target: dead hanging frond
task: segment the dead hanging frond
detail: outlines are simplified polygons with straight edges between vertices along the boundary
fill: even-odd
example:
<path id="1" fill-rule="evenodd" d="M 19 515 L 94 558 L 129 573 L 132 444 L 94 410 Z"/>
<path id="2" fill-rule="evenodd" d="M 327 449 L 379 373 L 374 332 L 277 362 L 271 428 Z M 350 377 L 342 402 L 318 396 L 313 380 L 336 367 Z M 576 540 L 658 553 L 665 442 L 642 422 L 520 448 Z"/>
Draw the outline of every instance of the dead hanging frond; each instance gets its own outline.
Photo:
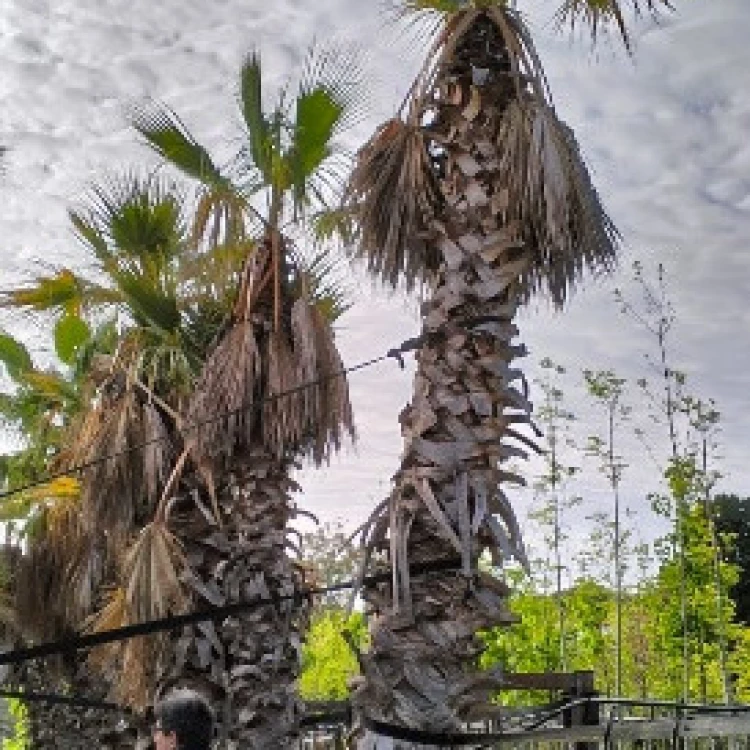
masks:
<path id="1" fill-rule="evenodd" d="M 21 630 L 41 640 L 53 640 L 73 631 L 81 620 L 91 614 L 94 608 L 96 594 L 105 576 L 105 562 L 104 551 L 96 535 L 82 523 L 78 498 L 73 496 L 59 499 L 49 507 L 44 508 L 34 524 L 34 531 L 25 553 L 18 562 L 15 581 L 14 607 Z"/>
<path id="2" fill-rule="evenodd" d="M 332 330 L 324 315 L 311 300 L 301 296 L 293 305 L 290 319 L 292 331 L 291 341 L 284 336 L 269 338 L 267 354 L 267 399 L 263 408 L 263 441 L 271 452 L 280 457 L 293 453 L 308 456 L 317 466 L 327 460 L 332 452 L 339 449 L 345 432 L 354 437 L 353 420 L 347 381 L 343 371 L 343 365 L 334 342 Z"/>
<path id="3" fill-rule="evenodd" d="M 299 300 L 294 307 L 299 307 L 299 316 L 307 318 L 307 323 L 295 329 L 295 348 L 302 348 L 300 343 L 303 335 L 312 335 L 316 352 L 316 397 L 319 409 L 311 439 L 309 454 L 316 465 L 328 460 L 332 452 L 339 451 L 344 437 L 355 438 L 355 432 L 352 407 L 349 396 L 348 382 L 341 357 L 335 342 L 333 330 L 320 309 L 304 300 Z M 293 310 L 293 324 L 297 316 Z"/>
<path id="4" fill-rule="evenodd" d="M 518 221 L 520 237 L 534 253 L 525 281 L 526 293 L 530 294 L 544 287 L 556 306 L 563 306 L 568 293 L 580 279 L 586 270 L 603 271 L 611 269 L 616 259 L 619 237 L 616 229 L 604 210 L 582 158 L 572 131 L 556 115 L 550 106 L 529 96 L 524 100 L 514 100 L 504 114 L 497 141 L 502 156 L 496 179 L 496 191 L 506 190 L 509 217 Z"/>
<path id="5" fill-rule="evenodd" d="M 345 199 L 356 213 L 360 229 L 359 242 L 355 251 L 357 256 L 366 260 L 368 271 L 395 288 L 403 277 L 409 290 L 423 282 L 438 268 L 439 257 L 425 240 L 427 227 L 441 205 L 441 197 L 424 130 L 419 123 L 406 123 L 399 119 L 392 119 L 380 127 L 366 145 L 359 151 L 355 167 L 351 175 Z"/>
<path id="6" fill-rule="evenodd" d="M 260 383 L 261 367 L 260 355 L 253 324 L 250 320 L 241 320 L 233 325 L 220 341 L 207 359 L 189 405 L 187 424 L 202 426 L 189 432 L 185 437 L 194 444 L 199 455 L 211 457 L 221 456 L 229 458 L 238 450 L 253 442 L 257 423 L 256 405 Z"/>
<path id="7" fill-rule="evenodd" d="M 627 6 L 637 17 L 646 12 L 657 18 L 661 10 L 674 10 L 673 6 L 669 0 L 565 0 L 555 14 L 555 20 L 558 28 L 569 26 L 573 33 L 580 26 L 590 33 L 593 42 L 595 44 L 601 32 L 614 24 L 627 51 L 632 54 L 632 41 L 623 10 Z"/>
<path id="8" fill-rule="evenodd" d="M 150 515 L 164 479 L 173 451 L 169 437 L 171 432 L 160 409 L 137 389 L 128 383 L 127 374 L 120 372 L 104 386 L 104 396 L 99 404 L 87 414 L 76 434 L 77 448 L 71 456 L 72 463 L 93 464 L 87 473 L 83 491 L 82 510 L 87 521 L 92 527 L 105 526 L 112 531 L 113 540 L 125 538 Z"/>
<path id="9" fill-rule="evenodd" d="M 145 637 L 139 637 L 95 647 L 90 651 L 87 661 L 91 668 L 103 676 L 112 687 L 113 694 L 119 703 L 140 712 L 150 706 L 156 685 L 156 676 L 155 669 L 160 651 L 165 647 L 166 637 L 162 634 Z M 85 633 L 98 633 L 120 628 L 133 624 L 127 603 L 127 595 L 123 588 L 119 587 L 109 591 L 102 610 L 87 621 L 84 626 Z"/>
<path id="10" fill-rule="evenodd" d="M 126 554 L 122 567 L 122 579 L 125 590 L 128 612 L 133 622 L 143 622 L 164 617 L 182 611 L 187 600 L 180 580 L 180 574 L 188 565 L 181 543 L 161 520 L 155 520 L 144 527 Z"/>
<path id="11" fill-rule="evenodd" d="M 84 622 L 84 631 L 96 633 L 162 618 L 186 611 L 188 598 L 181 583 L 181 576 L 188 565 L 182 546 L 163 521 L 157 519 L 143 528 L 125 554 L 120 573 L 121 585 L 110 591 L 101 610 Z M 162 634 L 135 638 L 104 645 L 93 649 L 88 657 L 90 665 L 111 680 L 117 698 L 125 704 L 139 711 L 149 705 L 155 687 L 157 655 L 166 643 L 166 637 Z"/>

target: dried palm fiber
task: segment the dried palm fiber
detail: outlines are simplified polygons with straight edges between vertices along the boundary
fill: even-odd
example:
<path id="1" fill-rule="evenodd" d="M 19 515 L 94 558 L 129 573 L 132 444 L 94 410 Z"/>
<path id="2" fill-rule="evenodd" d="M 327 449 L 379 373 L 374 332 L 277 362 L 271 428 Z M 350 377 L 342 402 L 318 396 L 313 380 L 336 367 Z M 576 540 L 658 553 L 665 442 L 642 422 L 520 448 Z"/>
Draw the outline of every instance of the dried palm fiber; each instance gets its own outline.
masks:
<path id="1" fill-rule="evenodd" d="M 74 435 L 76 446 L 70 454 L 71 465 L 92 464 L 86 471 L 82 483 L 82 513 L 86 523 L 92 528 L 107 528 L 110 542 L 116 551 L 151 516 L 167 474 L 167 467 L 173 456 L 174 429 L 168 426 L 168 416 L 140 390 L 124 371 L 114 374 L 103 388 L 100 403 L 87 413 Z"/>
<path id="2" fill-rule="evenodd" d="M 183 612 L 188 603 L 181 580 L 188 563 L 181 544 L 167 526 L 169 502 L 181 476 L 188 453 L 185 449 L 166 484 L 152 521 L 142 528 L 126 551 L 118 572 L 119 584 L 110 594 L 106 606 L 86 623 L 90 633 L 158 619 Z M 89 661 L 105 674 L 109 672 L 119 700 L 141 712 L 150 704 L 156 684 L 155 660 L 160 650 L 166 645 L 167 639 L 164 633 L 115 643 L 94 650 Z M 128 667 L 113 675 L 112 664 Z"/>
<path id="3" fill-rule="evenodd" d="M 521 18 L 509 8 L 463 9 L 449 19 L 412 91 L 410 119 L 422 125 L 440 198 L 427 222 L 429 252 L 440 258 L 421 312 L 426 342 L 418 353 L 413 399 L 401 416 L 404 452 L 391 494 L 373 517 L 362 538 L 370 559 L 391 567 L 392 583 L 366 587 L 363 594 L 373 614 L 370 651 L 362 656 L 364 674 L 352 698 L 358 710 L 373 718 L 430 731 L 458 731 L 473 705 L 486 702 L 502 681 L 502 670 L 479 674 L 475 661 L 483 648 L 476 631 L 515 621 L 506 608 L 507 589 L 503 581 L 478 570 L 478 560 L 487 552 L 497 566 L 512 556 L 525 561 L 522 540 L 508 494 L 524 480 L 509 468 L 509 461 L 526 458 L 536 443 L 526 435 L 532 427 L 524 377 L 513 361 L 526 353 L 513 322 L 519 305 L 540 287 L 559 305 L 587 267 L 606 270 L 615 256 L 615 234 L 598 201 L 568 130 L 558 121 L 551 107 L 542 71 Z M 455 558 L 460 574 L 434 573 L 412 579 L 410 564 Z M 359 747 L 378 748 L 378 737 L 364 733 Z M 398 740 L 392 747 L 413 747 Z"/>
<path id="4" fill-rule="evenodd" d="M 188 595 L 191 609 L 297 594 L 295 601 L 270 603 L 216 623 L 208 622 L 186 627 L 171 636 L 170 646 L 159 654 L 157 695 L 175 686 L 189 686 L 209 696 L 219 710 L 223 731 L 237 747 L 258 748 L 283 747 L 296 732 L 302 708 L 294 687 L 299 672 L 301 639 L 308 622 L 308 603 L 302 592 L 306 584 L 301 570 L 286 553 L 288 526 L 296 511 L 290 495 L 299 489 L 290 477 L 291 466 L 257 445 L 235 455 L 230 468 L 217 472 L 216 492 L 221 524 L 213 516 L 204 484 L 196 477 L 187 473 L 171 511 L 170 526 L 183 544 L 188 564 L 180 579 Z"/>
<path id="5" fill-rule="evenodd" d="M 80 518 L 80 506 L 77 498 L 58 499 L 51 507 L 44 508 L 35 524 L 36 530 L 29 542 L 27 551 L 18 561 L 15 573 L 15 586 L 14 607 L 21 630 L 26 636 L 41 641 L 58 639 L 74 631 L 80 621 L 94 610 L 96 593 L 106 574 L 107 564 L 104 541 L 101 534 L 90 531 Z M 40 607 L 39 602 L 45 602 L 45 607 Z"/>

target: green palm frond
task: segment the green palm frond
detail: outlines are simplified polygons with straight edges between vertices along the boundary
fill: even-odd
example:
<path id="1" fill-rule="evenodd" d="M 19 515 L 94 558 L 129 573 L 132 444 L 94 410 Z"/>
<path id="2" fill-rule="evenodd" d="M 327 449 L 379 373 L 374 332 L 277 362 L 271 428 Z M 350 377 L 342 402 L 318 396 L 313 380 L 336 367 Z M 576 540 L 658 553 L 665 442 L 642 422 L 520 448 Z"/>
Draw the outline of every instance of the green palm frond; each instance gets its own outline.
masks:
<path id="1" fill-rule="evenodd" d="M 177 294 L 175 288 L 166 280 L 133 269 L 112 270 L 112 275 L 121 291 L 128 308 L 137 325 L 145 328 L 152 327 L 168 333 L 173 333 L 179 329 L 181 319 Z"/>
<path id="2" fill-rule="evenodd" d="M 134 175 L 128 175 L 122 180 L 113 181 L 109 191 L 101 187 L 95 188 L 97 201 L 93 206 L 94 215 L 99 226 L 108 229 L 109 239 L 119 253 L 136 257 L 162 255 L 169 260 L 179 253 L 181 242 L 187 233 L 184 212 L 184 198 L 173 183 L 151 177 L 145 181 Z"/>
<path id="3" fill-rule="evenodd" d="M 0 329 L 0 360 L 4 365 L 9 376 L 14 380 L 18 380 L 21 375 L 33 368 L 31 356 L 26 346 L 11 335 Z"/>
<path id="4" fill-rule="evenodd" d="M 296 213 L 304 210 L 305 202 L 317 192 L 327 192 L 331 195 L 340 195 L 349 164 L 347 159 L 333 160 L 333 138 L 360 121 L 366 110 L 364 76 L 356 52 L 342 47 L 313 45 L 308 54 L 294 105 L 291 142 L 287 155 L 291 177 L 292 198 Z"/>
<path id="5" fill-rule="evenodd" d="M 226 180 L 219 169 L 213 162 L 208 152 L 190 133 L 177 114 L 166 106 L 153 100 L 132 106 L 128 114 L 129 122 L 146 140 L 150 147 L 166 161 L 187 175 L 207 185 L 216 186 L 225 184 Z"/>
<path id="6" fill-rule="evenodd" d="M 120 175 L 92 187 L 81 208 L 69 212 L 78 235 L 106 269 L 107 264 L 125 259 L 138 261 L 141 265 L 167 263 L 179 254 L 187 232 L 185 216 L 184 196 L 173 181 L 151 176 L 143 177 L 135 173 Z"/>
<path id="7" fill-rule="evenodd" d="M 54 331 L 55 352 L 60 360 L 67 365 L 73 365 L 79 352 L 91 340 L 91 329 L 87 322 L 77 315 L 68 314 L 61 317 L 55 324 Z"/>
<path id="8" fill-rule="evenodd" d="M 85 282 L 71 270 L 63 268 L 52 276 L 39 276 L 26 286 L 0 292 L 0 307 L 25 308 L 39 312 L 54 310 L 79 314 L 83 306 Z"/>
<path id="9" fill-rule="evenodd" d="M 262 102 L 262 69 L 260 57 L 256 52 L 252 52 L 244 59 L 240 73 L 240 99 L 241 109 L 247 131 L 248 151 L 252 165 L 260 172 L 265 183 L 271 182 L 273 142 L 271 126 L 263 111 Z"/>
<path id="10" fill-rule="evenodd" d="M 595 43 L 602 30 L 614 25 L 628 51 L 633 51 L 628 27 L 623 8 L 627 8 L 637 16 L 645 12 L 657 16 L 660 10 L 674 10 L 670 0 L 565 0 L 554 16 L 560 27 L 567 25 L 574 31 L 578 26 L 582 26 L 588 31 Z"/>

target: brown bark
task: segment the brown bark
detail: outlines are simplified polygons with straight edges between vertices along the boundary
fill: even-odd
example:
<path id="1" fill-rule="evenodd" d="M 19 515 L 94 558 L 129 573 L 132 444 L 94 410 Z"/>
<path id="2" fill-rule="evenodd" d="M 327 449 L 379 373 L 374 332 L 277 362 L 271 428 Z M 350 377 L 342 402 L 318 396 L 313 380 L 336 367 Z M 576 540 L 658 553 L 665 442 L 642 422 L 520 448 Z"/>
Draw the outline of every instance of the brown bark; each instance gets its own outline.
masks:
<path id="1" fill-rule="evenodd" d="M 279 603 L 269 603 L 217 623 L 207 622 L 184 628 L 164 650 L 160 667 L 159 693 L 173 686 L 189 686 L 207 695 L 217 711 L 222 736 L 244 749 L 283 747 L 296 735 L 302 707 L 295 690 L 300 667 L 300 633 L 307 627 L 308 602 L 301 596 Z M 172 511 L 170 525 L 184 544 L 192 572 L 187 574 L 184 583 L 192 593 L 192 609 L 299 594 L 304 585 L 302 573 L 289 557 L 286 547 L 288 525 L 295 512 L 290 495 L 297 487 L 289 477 L 291 463 L 272 459 L 265 450 L 259 449 L 233 459 L 232 473 L 220 480 L 217 490 L 221 527 L 213 519 L 210 502 L 196 487 Z"/>

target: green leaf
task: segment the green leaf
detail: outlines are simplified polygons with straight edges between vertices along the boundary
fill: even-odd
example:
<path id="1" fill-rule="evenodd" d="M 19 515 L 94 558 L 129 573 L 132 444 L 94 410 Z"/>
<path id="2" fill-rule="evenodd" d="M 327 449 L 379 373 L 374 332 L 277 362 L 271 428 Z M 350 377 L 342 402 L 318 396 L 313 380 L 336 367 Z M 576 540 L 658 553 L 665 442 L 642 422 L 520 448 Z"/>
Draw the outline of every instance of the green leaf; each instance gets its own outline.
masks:
<path id="1" fill-rule="evenodd" d="M 297 99 L 296 116 L 293 141 L 293 152 L 296 160 L 295 169 L 295 177 L 300 180 L 305 180 L 310 177 L 330 153 L 330 142 L 345 110 L 344 106 L 339 102 L 322 86 L 300 94 Z"/>
<path id="2" fill-rule="evenodd" d="M 42 312 L 56 309 L 68 313 L 77 313 L 80 309 L 82 302 L 82 282 L 71 270 L 63 268 L 53 276 L 38 277 L 31 286 L 8 290 L 0 293 L 0 307 L 26 307 L 38 312 Z"/>
<path id="3" fill-rule="evenodd" d="M 0 330 L 0 359 L 6 367 L 8 374 L 12 379 L 16 380 L 26 372 L 33 368 L 32 360 L 27 348 L 12 336 L 4 331 Z"/>
<path id="4" fill-rule="evenodd" d="M 208 185 L 223 185 L 226 181 L 220 171 L 213 162 L 208 152 L 189 132 L 176 113 L 165 106 L 154 102 L 132 107 L 128 117 L 130 124 L 143 136 L 151 147 L 163 158 L 186 174 Z"/>
<path id="5" fill-rule="evenodd" d="M 269 124 L 266 119 L 262 110 L 262 70 L 259 56 L 254 51 L 244 59 L 240 75 L 240 83 L 241 107 L 248 133 L 250 156 L 254 165 L 262 174 L 265 182 L 269 183 L 272 170 L 272 158 L 273 146 Z"/>
<path id="6" fill-rule="evenodd" d="M 77 315 L 67 315 L 58 321 L 54 330 L 54 339 L 56 352 L 61 361 L 68 365 L 73 364 L 79 351 L 91 338 L 91 331 L 89 325 Z"/>

